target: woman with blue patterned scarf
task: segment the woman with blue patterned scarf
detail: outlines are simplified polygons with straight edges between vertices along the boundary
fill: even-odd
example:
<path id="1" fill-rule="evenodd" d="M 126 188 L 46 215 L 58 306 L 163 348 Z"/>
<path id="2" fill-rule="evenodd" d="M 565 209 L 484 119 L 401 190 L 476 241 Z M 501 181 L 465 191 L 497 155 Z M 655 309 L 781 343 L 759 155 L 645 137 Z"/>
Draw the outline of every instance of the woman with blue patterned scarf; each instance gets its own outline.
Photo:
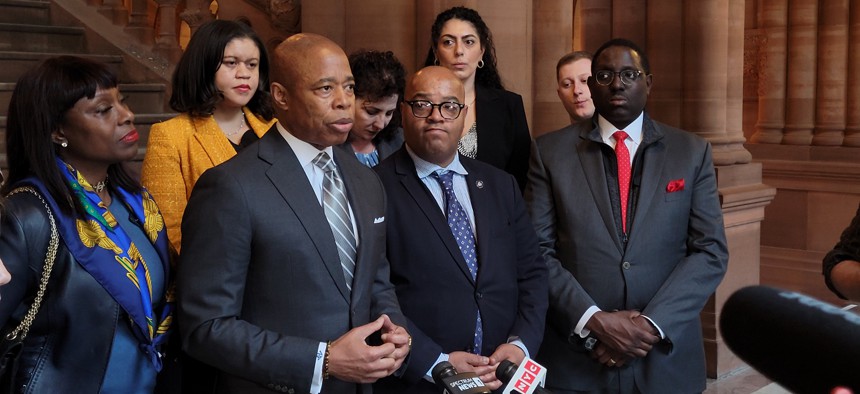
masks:
<path id="1" fill-rule="evenodd" d="M 6 143 L 9 177 L 0 190 L 5 197 L 0 232 L 0 257 L 12 276 L 11 282 L 0 289 L 0 328 L 16 327 L 35 299 L 52 233 L 48 208 L 53 215 L 59 242 L 47 288 L 25 341 L 15 381 L 15 392 L 136 393 L 152 393 L 162 364 L 162 349 L 172 321 L 173 296 L 164 222 L 153 199 L 127 171 L 123 163 L 136 157 L 139 137 L 134 125 L 134 115 L 124 103 L 114 73 L 105 65 L 77 57 L 63 56 L 49 59 L 20 78 L 13 92 L 8 113 Z"/>

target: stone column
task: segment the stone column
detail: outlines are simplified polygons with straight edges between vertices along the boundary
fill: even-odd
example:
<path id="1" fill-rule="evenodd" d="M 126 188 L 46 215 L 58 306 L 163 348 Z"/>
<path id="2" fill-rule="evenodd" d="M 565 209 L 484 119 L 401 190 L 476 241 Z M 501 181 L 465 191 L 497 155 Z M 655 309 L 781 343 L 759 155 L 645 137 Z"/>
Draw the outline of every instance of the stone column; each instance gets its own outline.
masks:
<path id="1" fill-rule="evenodd" d="M 650 26 L 646 20 L 646 16 L 649 15 L 647 11 L 652 7 L 651 2 L 647 2 L 639 0 L 611 0 L 612 20 L 612 36 L 616 37 L 629 39 L 644 47 L 644 42 L 648 36 L 647 31 Z"/>
<path id="2" fill-rule="evenodd" d="M 180 14 L 180 18 L 188 24 L 190 37 L 194 34 L 200 26 L 209 21 L 213 20 L 214 16 L 210 10 L 209 5 L 209 1 L 205 0 L 196 0 L 192 1 L 186 1 L 185 8 Z M 221 15 L 225 15 L 222 12 Z"/>
<path id="3" fill-rule="evenodd" d="M 837 146 L 842 144 L 846 123 L 846 92 L 849 7 L 849 0 L 821 0 L 821 21 L 819 27 L 818 54 L 817 93 L 814 136 L 812 141 L 813 145 Z"/>
<path id="4" fill-rule="evenodd" d="M 586 27 L 581 30 L 583 37 L 584 49 L 593 52 L 597 50 L 599 46 L 613 37 L 612 28 L 613 21 L 612 16 L 612 2 L 603 0 L 579 0 L 581 4 L 582 19 Z"/>
<path id="5" fill-rule="evenodd" d="M 143 43 L 150 46 L 154 44 L 155 30 L 149 23 L 148 6 L 148 1 L 144 0 L 132 0 L 132 5 L 130 13 L 128 26 L 124 30 L 132 35 Z"/>
<path id="6" fill-rule="evenodd" d="M 416 30 L 415 19 L 416 2 L 410 1 L 366 0 L 360 2 L 350 1 L 344 1 L 345 10 L 344 49 L 348 54 L 361 49 L 388 50 L 392 51 L 404 65 L 408 73 L 416 70 L 415 55 L 415 38 Z"/>
<path id="7" fill-rule="evenodd" d="M 178 35 L 177 30 L 178 26 L 177 19 L 177 7 L 179 0 L 157 0 L 158 6 L 157 10 L 159 23 L 156 35 L 154 49 L 168 58 L 175 64 L 181 55 L 181 50 L 178 43 Z"/>
<path id="8" fill-rule="evenodd" d="M 129 11 L 122 0 L 103 0 L 103 1 L 98 11 L 111 20 L 113 24 L 120 26 L 124 26 L 128 24 L 129 16 Z"/>
<path id="9" fill-rule="evenodd" d="M 557 76 L 555 67 L 559 58 L 574 49 L 573 41 L 574 29 L 573 24 L 574 4 L 566 0 L 534 0 L 534 41 L 534 58 L 532 78 L 534 82 L 534 108 L 532 120 L 532 135 L 536 137 L 547 132 L 556 130 L 569 124 L 569 117 L 557 95 Z"/>
<path id="10" fill-rule="evenodd" d="M 809 145 L 812 141 L 812 131 L 814 126 L 816 102 L 816 71 L 818 16 L 818 0 L 790 0 L 788 39 L 787 93 L 786 102 L 786 119 L 783 143 L 791 145 Z"/>
<path id="11" fill-rule="evenodd" d="M 860 4 L 855 2 L 850 8 L 849 33 L 849 40 L 847 84 L 847 98 L 846 105 L 847 117 L 845 133 L 845 138 L 842 145 L 854 147 L 860 147 Z"/>
<path id="12" fill-rule="evenodd" d="M 664 43 L 677 41 L 677 37 L 682 37 L 684 33 L 684 26 L 677 22 L 683 20 L 683 4 L 675 0 L 651 0 L 647 3 L 648 41 L 639 44 L 647 47 L 648 54 L 655 85 L 659 85 L 659 89 L 652 89 L 648 99 L 647 110 L 653 118 L 665 123 L 673 125 L 681 125 L 683 72 L 683 57 L 678 55 L 678 48 Z"/>
<path id="13" fill-rule="evenodd" d="M 745 34 L 744 29 L 745 0 L 729 0 L 728 16 L 727 51 L 727 67 L 726 72 L 727 76 L 726 99 L 726 141 L 712 140 L 711 142 L 716 144 L 715 149 L 720 148 L 720 154 L 715 154 L 714 159 L 717 165 L 726 165 L 751 162 L 753 156 L 742 146 L 746 141 L 743 129 L 743 95 L 744 59 Z"/>
<path id="14" fill-rule="evenodd" d="M 729 117 L 740 119 L 742 113 L 738 105 L 740 97 L 734 97 L 742 93 L 741 80 L 733 81 L 732 102 L 735 113 L 728 113 L 729 93 L 729 20 L 730 2 L 710 0 L 685 3 L 684 9 L 683 86 L 683 110 L 681 116 L 681 127 L 707 138 L 713 144 L 714 165 L 729 165 L 751 161 L 751 155 L 743 147 L 744 138 L 737 126 L 733 127 L 735 133 L 731 136 L 727 132 L 727 121 Z M 734 61 L 732 74 L 736 79 L 742 72 L 742 64 Z M 742 27 L 733 24 L 733 38 L 742 38 Z M 739 54 L 737 46 L 733 45 L 735 57 Z M 740 28 L 740 35 L 736 32 Z"/>
<path id="15" fill-rule="evenodd" d="M 342 47 L 344 47 L 346 40 L 346 34 L 345 11 L 344 0 L 315 0 L 313 1 L 303 1 L 301 5 L 301 21 L 302 31 L 306 33 L 313 33 L 325 36 L 333 41 Z M 384 23 L 382 22 L 374 19 L 372 23 Z M 392 21 L 387 21 L 385 23 L 397 23 Z"/>
<path id="16" fill-rule="evenodd" d="M 682 27 L 680 35 L 684 37 L 682 47 L 655 40 L 648 44 L 652 60 L 657 46 L 662 46 L 663 57 L 681 53 L 681 68 L 678 77 L 681 82 L 679 108 L 680 127 L 704 137 L 711 143 L 731 262 L 725 278 L 701 312 L 708 376 L 714 378 L 741 366 L 743 362 L 731 353 L 723 341 L 717 329 L 721 309 L 728 297 L 742 287 L 758 284 L 758 276 L 760 255 L 757 242 L 765 207 L 775 195 L 775 189 L 761 183 L 761 164 L 751 163 L 751 154 L 742 146 L 745 140 L 742 129 L 744 33 L 745 0 L 703 0 L 692 2 L 682 2 L 682 15 L 674 21 L 659 22 Z M 654 12 L 673 12 L 669 4 L 653 0 L 648 2 L 649 9 L 657 8 Z M 655 27 L 649 25 L 649 33 L 672 29 L 665 26 Z M 652 87 L 652 95 L 657 94 Z"/>
<path id="17" fill-rule="evenodd" d="M 777 144 L 782 141 L 785 121 L 786 48 L 786 26 L 788 14 L 788 0 L 775 0 L 763 1 L 759 0 L 759 24 L 762 34 L 763 42 L 760 49 L 759 94 L 758 120 L 756 126 L 756 131 L 751 138 L 751 142 L 758 143 L 770 143 Z"/>

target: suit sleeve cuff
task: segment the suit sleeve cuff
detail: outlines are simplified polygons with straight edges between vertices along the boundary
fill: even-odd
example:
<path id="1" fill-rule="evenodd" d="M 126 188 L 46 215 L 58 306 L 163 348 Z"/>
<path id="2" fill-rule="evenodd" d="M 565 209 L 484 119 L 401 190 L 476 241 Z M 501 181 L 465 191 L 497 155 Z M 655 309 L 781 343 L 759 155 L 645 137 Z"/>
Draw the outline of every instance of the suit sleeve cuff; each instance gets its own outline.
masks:
<path id="1" fill-rule="evenodd" d="M 595 313 L 602 310 L 596 306 L 592 306 L 586 310 L 586 311 L 580 319 L 574 329 L 574 334 L 584 338 L 590 334 L 590 330 L 586 329 L 585 326 L 586 324 Z"/>
<path id="2" fill-rule="evenodd" d="M 440 353 L 440 354 L 436 361 L 425 374 L 424 379 L 434 384 L 435 384 L 435 382 L 431 374 L 434 367 L 438 364 L 449 360 L 449 355 L 445 353 Z"/>
<path id="3" fill-rule="evenodd" d="M 528 350 L 524 343 L 518 338 L 520 337 L 513 337 L 509 338 L 507 343 L 514 345 L 521 349 L 524 353 L 526 358 L 531 358 Z"/>
<path id="4" fill-rule="evenodd" d="M 320 342 L 316 356 L 313 376 L 310 389 L 310 394 L 317 394 L 321 392 L 323 381 L 323 369 L 324 357 L 327 345 L 326 342 Z"/>
<path id="5" fill-rule="evenodd" d="M 643 314 L 644 315 L 639 315 L 642 317 L 648 320 L 653 327 L 655 327 L 658 332 L 661 339 L 666 339 L 665 335 L 662 329 L 649 317 Z"/>

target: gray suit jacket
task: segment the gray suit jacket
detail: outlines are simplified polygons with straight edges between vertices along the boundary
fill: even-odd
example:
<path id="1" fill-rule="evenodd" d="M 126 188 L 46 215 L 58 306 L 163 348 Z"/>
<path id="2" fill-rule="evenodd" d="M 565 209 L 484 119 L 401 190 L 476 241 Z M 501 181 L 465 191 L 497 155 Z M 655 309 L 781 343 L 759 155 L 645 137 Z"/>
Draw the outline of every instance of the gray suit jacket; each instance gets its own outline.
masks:
<path id="1" fill-rule="evenodd" d="M 386 312 L 396 324 L 405 325 L 389 276 L 389 267 L 385 255 L 384 191 L 377 176 L 358 162 L 352 154 L 336 146 L 334 158 L 341 172 L 358 228 L 358 252 L 352 293 L 347 290 L 334 239 L 322 208 L 290 146 L 274 127 L 259 142 L 246 148 L 232 159 L 205 172 L 195 186 L 184 215 L 182 252 L 178 276 L 179 305 L 178 316 L 185 349 L 192 356 L 219 369 L 217 392 L 263 393 L 273 391 L 309 393 L 319 343 L 337 338 L 352 328 L 366 323 Z M 323 383 L 324 393 L 369 393 L 371 388 L 330 379 Z"/>
<path id="2" fill-rule="evenodd" d="M 728 257 L 721 210 L 709 143 L 696 135 L 652 121 L 646 114 L 643 126 L 643 140 L 637 152 L 637 165 L 642 166 L 640 177 L 635 168 L 631 195 L 638 194 L 625 249 L 619 233 L 611 204 L 602 149 L 611 149 L 602 142 L 595 122 L 573 125 L 538 138 L 532 153 L 526 198 L 549 269 L 550 299 L 546 335 L 538 358 L 548 367 L 548 387 L 570 390 L 596 390 L 626 379 L 627 387 L 635 383 L 643 393 L 700 392 L 705 389 L 705 364 L 699 313 L 725 274 Z M 604 310 L 640 310 L 662 328 L 666 338 L 644 358 L 634 360 L 622 368 L 606 368 L 591 359 L 581 344 L 571 338 L 575 325 L 592 304 Z"/>

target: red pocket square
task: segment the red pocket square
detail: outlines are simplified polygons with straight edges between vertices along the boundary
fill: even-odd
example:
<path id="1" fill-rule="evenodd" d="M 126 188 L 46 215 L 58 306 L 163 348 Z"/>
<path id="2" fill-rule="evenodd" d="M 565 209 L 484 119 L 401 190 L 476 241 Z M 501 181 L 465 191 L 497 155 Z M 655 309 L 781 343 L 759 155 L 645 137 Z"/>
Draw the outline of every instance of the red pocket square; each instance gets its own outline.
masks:
<path id="1" fill-rule="evenodd" d="M 685 183 L 683 178 L 681 179 L 673 180 L 668 183 L 666 189 L 668 193 L 676 192 L 684 190 L 684 187 Z"/>

